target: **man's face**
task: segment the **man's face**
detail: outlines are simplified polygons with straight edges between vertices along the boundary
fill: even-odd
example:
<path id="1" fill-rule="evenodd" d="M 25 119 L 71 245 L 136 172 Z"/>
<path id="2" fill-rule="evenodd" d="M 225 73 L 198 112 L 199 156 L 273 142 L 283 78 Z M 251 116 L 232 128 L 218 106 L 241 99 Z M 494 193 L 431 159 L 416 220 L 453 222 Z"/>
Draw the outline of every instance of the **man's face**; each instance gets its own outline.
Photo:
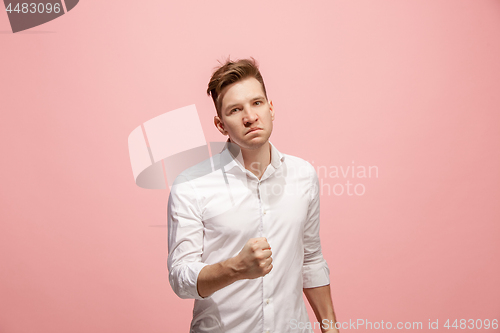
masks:
<path id="1" fill-rule="evenodd" d="M 273 106 L 266 99 L 261 83 L 253 77 L 250 77 L 234 83 L 224 88 L 221 93 L 222 102 L 221 111 L 221 119 L 217 116 L 213 119 L 216 126 L 223 135 L 228 135 L 232 142 L 236 144 L 243 149 L 255 149 L 260 147 L 267 142 L 271 134 L 273 126 L 274 114 Z"/>

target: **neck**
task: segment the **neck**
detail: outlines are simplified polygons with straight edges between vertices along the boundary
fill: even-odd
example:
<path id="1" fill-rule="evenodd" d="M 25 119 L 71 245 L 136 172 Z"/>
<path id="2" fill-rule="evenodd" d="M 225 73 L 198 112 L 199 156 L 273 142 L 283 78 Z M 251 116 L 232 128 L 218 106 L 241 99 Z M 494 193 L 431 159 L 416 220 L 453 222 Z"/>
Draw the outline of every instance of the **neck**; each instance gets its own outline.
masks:
<path id="1" fill-rule="evenodd" d="M 260 147 L 255 149 L 241 149 L 242 155 L 246 169 L 250 171 L 258 177 L 260 180 L 264 172 L 271 161 L 271 146 L 268 140 L 267 142 Z"/>

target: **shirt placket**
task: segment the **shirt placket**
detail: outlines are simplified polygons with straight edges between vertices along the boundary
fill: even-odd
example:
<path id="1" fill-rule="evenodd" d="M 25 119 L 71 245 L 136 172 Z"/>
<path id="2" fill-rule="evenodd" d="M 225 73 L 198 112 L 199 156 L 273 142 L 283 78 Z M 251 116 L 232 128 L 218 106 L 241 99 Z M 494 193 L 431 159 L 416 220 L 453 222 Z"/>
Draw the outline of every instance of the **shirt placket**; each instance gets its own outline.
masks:
<path id="1" fill-rule="evenodd" d="M 263 333 L 268 333 L 275 332 L 274 313 L 273 290 L 272 271 L 262 278 L 262 294 L 263 328 Z M 267 209 L 266 202 L 262 200 L 266 198 L 265 197 L 262 192 L 262 187 L 266 185 L 262 185 L 262 180 L 258 180 L 257 185 L 257 193 L 259 202 L 260 218 L 260 225 L 261 237 L 267 237 L 269 233 L 268 232 L 268 227 L 269 215 Z"/>

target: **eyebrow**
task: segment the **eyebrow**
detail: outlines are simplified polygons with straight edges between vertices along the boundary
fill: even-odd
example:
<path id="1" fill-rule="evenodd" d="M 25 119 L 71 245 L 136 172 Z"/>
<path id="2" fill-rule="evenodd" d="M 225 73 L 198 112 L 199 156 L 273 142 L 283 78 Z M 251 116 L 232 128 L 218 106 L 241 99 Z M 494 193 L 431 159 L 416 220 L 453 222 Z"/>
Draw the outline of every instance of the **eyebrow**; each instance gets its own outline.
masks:
<path id="1" fill-rule="evenodd" d="M 225 112 L 229 111 L 230 110 L 234 107 L 239 105 L 242 103 L 235 103 L 231 105 L 230 105 L 225 108 Z M 266 97 L 258 95 L 260 96 L 258 96 L 253 98 L 249 101 L 252 102 L 258 100 L 265 100 L 265 98 Z"/>

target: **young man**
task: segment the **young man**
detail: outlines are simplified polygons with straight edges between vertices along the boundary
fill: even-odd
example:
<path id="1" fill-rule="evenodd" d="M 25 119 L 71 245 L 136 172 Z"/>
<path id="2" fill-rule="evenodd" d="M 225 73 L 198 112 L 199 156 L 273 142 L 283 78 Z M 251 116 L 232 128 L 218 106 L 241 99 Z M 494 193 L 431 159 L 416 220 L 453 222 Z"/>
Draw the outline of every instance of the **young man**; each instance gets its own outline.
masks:
<path id="1" fill-rule="evenodd" d="M 222 152 L 180 174 L 172 186 L 168 207 L 169 254 L 168 258 L 169 280 L 174 291 L 179 297 L 195 299 L 191 332 L 261 333 L 272 332 L 312 332 L 302 295 L 303 291 L 314 311 L 323 332 L 338 332 L 334 327 L 335 319 L 330 293 L 329 268 L 322 254 L 319 235 L 319 187 L 317 175 L 311 164 L 297 157 L 281 153 L 269 141 L 275 116 L 273 105 L 268 100 L 263 79 L 253 59 L 245 59 L 234 62 L 229 60 L 214 72 L 206 92 L 212 96 L 217 113 L 213 121 L 218 130 L 229 138 Z"/>

